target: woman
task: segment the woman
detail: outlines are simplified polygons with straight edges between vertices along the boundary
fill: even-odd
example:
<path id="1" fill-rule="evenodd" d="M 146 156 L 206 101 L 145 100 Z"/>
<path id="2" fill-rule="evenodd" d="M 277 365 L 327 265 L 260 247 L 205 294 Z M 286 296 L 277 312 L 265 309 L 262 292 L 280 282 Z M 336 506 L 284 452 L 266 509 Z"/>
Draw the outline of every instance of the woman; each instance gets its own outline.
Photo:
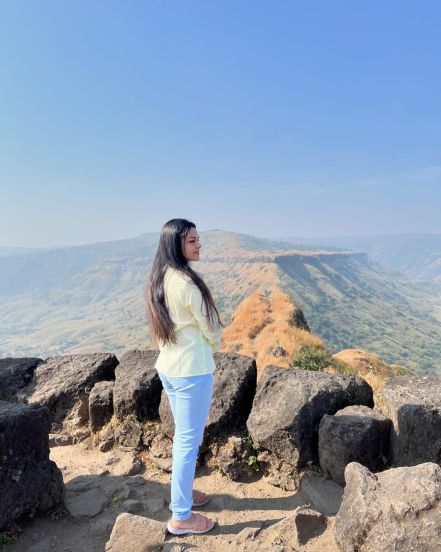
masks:
<path id="1" fill-rule="evenodd" d="M 202 533 L 210 531 L 216 523 L 207 517 L 192 512 L 192 506 L 203 506 L 210 498 L 202 492 L 192 490 L 197 456 L 210 406 L 212 393 L 214 365 L 213 352 L 220 349 L 220 329 L 222 324 L 211 294 L 203 280 L 190 266 L 189 262 L 199 260 L 200 242 L 194 223 L 184 219 L 171 219 L 161 229 L 159 244 L 149 279 L 147 302 L 150 327 L 159 344 L 160 352 L 156 365 L 162 383 L 169 400 L 175 424 L 171 488 L 171 502 L 172 518 L 166 526 L 171 534 Z"/>

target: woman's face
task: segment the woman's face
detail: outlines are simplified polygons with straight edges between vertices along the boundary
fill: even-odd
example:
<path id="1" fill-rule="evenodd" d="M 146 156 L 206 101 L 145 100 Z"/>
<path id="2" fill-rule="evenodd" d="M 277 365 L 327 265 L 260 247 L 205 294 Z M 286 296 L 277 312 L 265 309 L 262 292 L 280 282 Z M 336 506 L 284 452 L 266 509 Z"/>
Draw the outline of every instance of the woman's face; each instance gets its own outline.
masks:
<path id="1" fill-rule="evenodd" d="M 195 261 L 199 260 L 199 251 L 201 247 L 199 236 L 195 228 L 191 227 L 187 233 L 185 238 L 183 240 L 183 252 L 184 256 L 187 261 Z"/>

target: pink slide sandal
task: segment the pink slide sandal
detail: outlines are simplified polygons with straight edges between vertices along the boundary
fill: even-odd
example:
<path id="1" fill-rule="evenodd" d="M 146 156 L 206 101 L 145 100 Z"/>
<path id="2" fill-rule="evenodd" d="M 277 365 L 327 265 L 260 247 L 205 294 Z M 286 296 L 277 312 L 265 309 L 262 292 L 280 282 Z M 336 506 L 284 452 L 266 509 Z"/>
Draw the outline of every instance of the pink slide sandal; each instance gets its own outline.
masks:
<path id="1" fill-rule="evenodd" d="M 216 523 L 214 520 L 209 519 L 209 518 L 198 513 L 193 515 L 195 516 L 195 521 L 191 527 L 185 528 L 180 529 L 172 527 L 170 521 L 167 524 L 167 528 L 168 532 L 174 535 L 197 534 L 203 534 L 208 532 L 212 530 Z"/>

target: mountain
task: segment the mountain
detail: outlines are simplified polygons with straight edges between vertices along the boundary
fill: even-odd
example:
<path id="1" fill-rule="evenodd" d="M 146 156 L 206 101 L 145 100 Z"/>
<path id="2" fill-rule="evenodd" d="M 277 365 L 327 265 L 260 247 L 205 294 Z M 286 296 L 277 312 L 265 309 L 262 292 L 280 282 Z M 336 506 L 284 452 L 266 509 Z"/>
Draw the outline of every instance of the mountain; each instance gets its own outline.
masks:
<path id="1" fill-rule="evenodd" d="M 349 249 L 364 252 L 375 261 L 395 269 L 412 278 L 441 284 L 441 235 L 435 234 L 411 234 L 407 235 L 396 235 L 352 237 L 306 238 L 285 238 L 286 241 L 294 245 L 300 241 L 304 244 L 308 244 L 316 247 L 321 246 Z"/>
<path id="2" fill-rule="evenodd" d="M 195 266 L 204 276 L 214 295 L 227 326 L 236 307 L 253 293 L 285 292 L 303 309 L 313 333 L 323 340 L 332 353 L 349 348 L 365 349 L 380 356 L 389 364 L 399 364 L 418 373 L 437 373 L 441 366 L 441 322 L 436 317 L 437 308 L 441 311 L 441 295 L 439 286 L 415 283 L 399 273 L 372 262 L 365 254 L 308 247 L 294 247 L 286 242 L 275 242 L 244 235 L 215 230 L 201 233 L 203 260 Z M 4 257 L 0 258 L 0 356 L 20 356 L 24 355 L 43 356 L 71 352 L 118 351 L 151 345 L 145 318 L 144 289 L 147 274 L 157 246 L 158 234 L 145 234 L 134 239 L 58 249 Z"/>

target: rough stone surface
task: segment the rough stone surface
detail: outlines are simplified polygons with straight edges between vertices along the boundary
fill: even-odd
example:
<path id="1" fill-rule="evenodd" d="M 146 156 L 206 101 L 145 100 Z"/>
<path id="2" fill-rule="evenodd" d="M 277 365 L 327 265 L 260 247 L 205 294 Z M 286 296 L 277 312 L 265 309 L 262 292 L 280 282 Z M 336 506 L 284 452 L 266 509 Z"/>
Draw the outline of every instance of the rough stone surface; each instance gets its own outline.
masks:
<path id="1" fill-rule="evenodd" d="M 54 462 L 49 459 L 49 447 L 48 436 L 50 425 L 50 419 L 47 409 L 39 405 L 29 405 L 0 401 L 0 531 L 25 514 L 37 508 L 38 511 L 47 512 L 62 503 L 64 499 L 64 488 L 62 474 Z"/>
<path id="2" fill-rule="evenodd" d="M 120 507 L 120 511 L 129 513 L 134 514 L 145 514 L 146 510 L 142 501 L 135 499 L 130 499 L 121 503 Z"/>
<path id="3" fill-rule="evenodd" d="M 114 525 L 110 538 L 105 547 L 106 552 L 150 552 L 164 543 L 166 534 L 166 524 L 148 518 L 125 513 L 118 516 Z"/>
<path id="4" fill-rule="evenodd" d="M 162 385 L 155 367 L 156 360 L 158 356 L 158 351 L 148 350 L 136 350 L 127 351 L 120 359 L 120 363 L 115 372 L 115 384 L 113 394 L 114 412 L 117 419 L 121 420 L 130 415 L 134 417 L 138 422 L 157 419 L 160 399 L 161 395 Z"/>
<path id="5" fill-rule="evenodd" d="M 136 475 L 142 472 L 144 468 L 143 464 L 136 458 L 129 454 L 124 457 L 121 460 L 116 466 L 113 471 L 113 474 L 119 476 L 129 476 Z"/>
<path id="6" fill-rule="evenodd" d="M 129 415 L 112 428 L 113 433 L 112 437 L 118 445 L 132 449 L 141 449 L 143 446 L 143 429 L 140 422 L 132 415 Z"/>
<path id="7" fill-rule="evenodd" d="M 249 459 L 254 455 L 254 451 L 250 444 L 239 437 L 233 436 L 228 438 L 226 442 L 213 443 L 210 447 L 210 458 L 207 465 L 218 469 L 222 473 L 234 481 L 246 481 L 252 478 L 256 475 L 256 471 L 249 464 Z M 255 464 L 256 469 L 258 469 L 258 464 Z"/>
<path id="8" fill-rule="evenodd" d="M 58 434 L 51 434 L 53 433 L 49 434 L 49 445 L 50 447 L 61 446 L 68 446 L 73 444 L 73 439 L 70 435 Z"/>
<path id="9" fill-rule="evenodd" d="M 36 543 L 32 545 L 26 549 L 26 552 L 47 552 L 52 549 L 53 549 L 54 541 L 53 537 L 48 536 L 48 537 L 43 538 L 41 541 Z"/>
<path id="10" fill-rule="evenodd" d="M 109 500 L 103 492 L 97 487 L 95 487 L 75 496 L 72 498 L 67 500 L 67 507 L 71 516 L 80 518 L 83 517 L 94 517 L 103 511 L 109 504 Z"/>
<path id="11" fill-rule="evenodd" d="M 255 393 L 257 372 L 255 360 L 245 356 L 234 353 L 216 353 L 214 357 L 216 366 L 214 374 L 214 381 L 212 402 L 204 434 L 204 444 L 207 445 L 214 441 L 216 437 L 223 436 L 236 430 L 242 429 L 247 420 Z M 173 438 L 174 426 L 172 414 L 166 394 L 163 391 L 160 406 L 161 429 L 167 437 Z"/>
<path id="12" fill-rule="evenodd" d="M 114 440 L 112 439 L 106 439 L 98 445 L 99 450 L 104 453 L 105 452 L 107 452 L 111 450 L 114 444 Z"/>
<path id="13" fill-rule="evenodd" d="M 387 379 L 383 391 L 386 413 L 393 423 L 390 454 L 394 466 L 411 466 L 426 462 L 433 462 L 441 464 L 441 379 L 433 377 L 423 377 L 402 376 Z"/>
<path id="14" fill-rule="evenodd" d="M 327 524 L 327 520 L 321 513 L 306 507 L 298 507 L 293 513 L 277 523 L 273 525 L 265 531 L 265 540 L 269 540 L 273 543 L 286 545 L 294 548 L 302 546 L 308 543 L 308 541 L 319 536 L 326 530 Z"/>
<path id="15" fill-rule="evenodd" d="M 89 396 L 89 422 L 91 430 L 94 433 L 98 431 L 103 427 L 111 420 L 113 413 L 113 393 L 114 381 L 102 381 L 96 383 L 92 389 Z"/>
<path id="16" fill-rule="evenodd" d="M 274 455 L 265 450 L 258 453 L 257 459 L 260 469 L 267 475 L 269 483 L 286 491 L 293 491 L 297 489 L 299 484 L 299 471 L 291 464 L 279 459 Z"/>
<path id="17" fill-rule="evenodd" d="M 441 541 L 441 468 L 435 463 L 425 463 L 412 467 L 394 468 L 375 475 L 359 463 L 351 463 L 346 467 L 345 474 L 346 484 L 343 501 L 336 518 L 334 529 L 337 544 L 342 552 L 390 552 L 439 552 Z"/>
<path id="18" fill-rule="evenodd" d="M 334 481 L 340 485 L 345 485 L 344 471 L 347 464 L 354 461 L 358 462 L 372 471 L 379 471 L 384 469 L 389 451 L 389 439 L 392 422 L 376 410 L 357 405 L 347 407 L 339 411 L 334 415 L 325 414 L 322 418 L 319 427 L 319 459 L 321 468 L 328 472 Z"/>
<path id="19" fill-rule="evenodd" d="M 338 511 L 341 505 L 344 490 L 343 487 L 331 480 L 315 475 L 306 475 L 302 478 L 300 486 L 300 491 L 307 501 L 318 511 L 327 517 L 335 515 Z"/>
<path id="20" fill-rule="evenodd" d="M 157 513 L 162 511 L 166 506 L 166 500 L 163 498 L 151 498 L 144 501 L 144 506 L 146 511 L 153 513 Z"/>
<path id="21" fill-rule="evenodd" d="M 0 400 L 11 402 L 16 402 L 19 397 L 20 390 L 29 384 L 32 380 L 35 369 L 43 360 L 39 358 L 4 358 L 0 360 Z"/>
<path id="22" fill-rule="evenodd" d="M 349 405 L 358 404 L 373 406 L 373 393 L 371 387 L 363 380 L 359 378 L 302 370 L 282 368 L 270 365 L 266 367 L 257 389 L 251 412 L 248 419 L 247 426 L 255 446 L 271 452 L 281 459 L 299 468 L 303 466 L 309 461 L 318 461 L 318 426 L 323 415 L 332 414 Z"/>
<path id="23" fill-rule="evenodd" d="M 35 371 L 33 380 L 29 386 L 24 389 L 28 403 L 40 403 L 49 409 L 51 416 L 53 433 L 59 432 L 63 425 L 70 429 L 85 426 L 89 419 L 88 398 L 90 391 L 95 383 L 102 380 L 110 380 L 114 378 L 114 368 L 119 363 L 115 355 L 108 353 L 98 353 L 94 354 L 72 355 L 53 357 L 38 365 Z"/>

